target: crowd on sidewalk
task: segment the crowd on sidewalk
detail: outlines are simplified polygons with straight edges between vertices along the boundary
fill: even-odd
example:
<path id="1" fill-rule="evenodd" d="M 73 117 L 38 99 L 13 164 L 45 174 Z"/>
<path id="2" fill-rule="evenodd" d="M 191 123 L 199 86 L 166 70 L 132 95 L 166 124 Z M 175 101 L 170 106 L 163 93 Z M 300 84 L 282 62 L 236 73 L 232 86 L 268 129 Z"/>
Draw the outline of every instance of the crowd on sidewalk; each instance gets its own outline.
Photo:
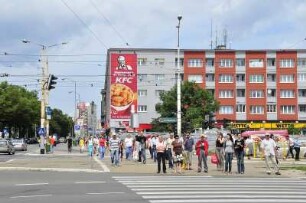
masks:
<path id="1" fill-rule="evenodd" d="M 247 156 L 249 160 L 254 154 L 253 141 L 249 138 L 243 138 L 240 134 L 234 135 L 229 133 L 225 134 L 219 133 L 215 141 L 214 151 L 211 150 L 205 134 L 202 134 L 197 140 L 188 133 L 181 137 L 170 133 L 166 136 L 155 134 L 151 136 L 145 136 L 143 132 L 139 132 L 135 137 L 130 134 L 123 138 L 115 133 L 111 134 L 109 139 L 103 134 L 99 137 L 92 137 L 80 138 L 78 142 L 80 153 L 87 151 L 89 156 L 97 155 L 102 161 L 105 157 L 105 153 L 109 151 L 112 165 L 116 167 L 123 165 L 123 158 L 127 161 L 133 161 L 146 164 L 147 158 L 147 152 L 149 152 L 148 156 L 157 164 L 157 173 L 167 173 L 167 169 L 179 174 L 182 173 L 182 169 L 189 170 L 193 170 L 193 166 L 197 165 L 196 171 L 199 173 L 201 172 L 208 173 L 208 156 L 211 155 L 211 163 L 215 164 L 218 171 L 228 175 L 232 174 L 233 168 L 232 162 L 235 157 L 237 163 L 236 174 L 245 174 L 244 156 Z M 277 153 L 278 147 L 273 135 L 266 134 L 264 139 L 260 141 L 259 149 L 265 162 L 267 174 L 271 174 L 272 170 L 277 175 L 281 175 L 279 171 L 279 165 Z M 298 142 L 291 140 L 289 148 L 285 158 L 293 154 L 292 150 L 295 149 L 296 153 L 295 159 L 299 160 L 298 148 Z M 194 164 L 192 160 L 195 154 L 198 159 L 198 163 Z"/>

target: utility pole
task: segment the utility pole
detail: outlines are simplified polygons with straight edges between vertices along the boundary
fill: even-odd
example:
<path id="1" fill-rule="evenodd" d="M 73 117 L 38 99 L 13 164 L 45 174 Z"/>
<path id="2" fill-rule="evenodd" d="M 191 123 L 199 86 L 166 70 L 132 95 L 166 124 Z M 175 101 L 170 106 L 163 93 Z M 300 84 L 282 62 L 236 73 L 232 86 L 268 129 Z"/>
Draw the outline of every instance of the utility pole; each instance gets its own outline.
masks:
<path id="1" fill-rule="evenodd" d="M 177 18 L 178 20 L 178 24 L 176 27 L 178 30 L 178 34 L 177 39 L 178 37 L 177 46 L 177 133 L 180 138 L 181 136 L 181 127 L 182 129 L 181 122 L 181 76 L 180 59 L 180 38 L 179 32 L 180 26 L 180 22 L 182 18 L 182 16 L 178 16 Z"/>

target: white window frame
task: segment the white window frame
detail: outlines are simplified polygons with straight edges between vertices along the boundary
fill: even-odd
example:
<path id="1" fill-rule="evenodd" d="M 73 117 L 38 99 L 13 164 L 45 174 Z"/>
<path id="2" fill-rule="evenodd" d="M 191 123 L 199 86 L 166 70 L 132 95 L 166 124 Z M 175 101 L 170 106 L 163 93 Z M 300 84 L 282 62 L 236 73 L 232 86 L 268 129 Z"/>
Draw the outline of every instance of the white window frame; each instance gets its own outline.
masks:
<path id="1" fill-rule="evenodd" d="M 298 58 L 298 66 L 301 67 L 306 67 L 306 58 Z"/>
<path id="2" fill-rule="evenodd" d="M 236 112 L 239 113 L 245 113 L 246 111 L 246 105 L 244 104 L 237 104 L 236 107 Z"/>
<path id="3" fill-rule="evenodd" d="M 219 114 L 233 114 L 233 106 L 220 106 L 219 110 Z"/>
<path id="4" fill-rule="evenodd" d="M 279 63 L 280 61 L 280 68 L 294 68 L 295 66 L 295 64 L 294 59 L 280 59 Z"/>
<path id="5" fill-rule="evenodd" d="M 262 75 L 250 75 L 249 78 L 249 83 L 264 83 L 264 76 Z"/>
<path id="6" fill-rule="evenodd" d="M 262 90 L 251 90 L 250 93 L 250 98 L 264 98 L 265 94 L 264 96 L 264 91 Z"/>
<path id="7" fill-rule="evenodd" d="M 306 73 L 299 73 L 298 76 L 298 81 L 301 82 L 306 82 Z"/>
<path id="8" fill-rule="evenodd" d="M 264 106 L 260 106 L 252 105 L 250 107 L 250 114 L 264 114 Z"/>
<path id="9" fill-rule="evenodd" d="M 165 74 L 155 74 L 155 80 L 157 81 L 161 81 L 165 80 Z"/>
<path id="10" fill-rule="evenodd" d="M 231 59 L 220 59 L 220 67 L 226 68 L 230 68 L 233 67 L 233 60 Z"/>
<path id="11" fill-rule="evenodd" d="M 143 97 L 147 96 L 147 90 L 143 89 L 138 89 L 138 95 L 139 97 Z"/>
<path id="12" fill-rule="evenodd" d="M 137 77 L 139 82 L 142 82 L 147 80 L 148 76 L 147 74 L 138 74 L 138 76 Z"/>
<path id="13" fill-rule="evenodd" d="M 239 67 L 244 67 L 245 65 L 245 58 L 236 58 L 236 66 Z"/>
<path id="14" fill-rule="evenodd" d="M 188 59 L 188 67 L 191 68 L 199 68 L 203 67 L 203 60 L 198 58 L 197 59 L 195 58 L 193 59 Z"/>
<path id="15" fill-rule="evenodd" d="M 147 58 L 138 58 L 137 61 L 138 66 L 143 66 L 147 65 Z"/>
<path id="16" fill-rule="evenodd" d="M 203 83 L 203 76 L 201 75 L 188 75 L 188 81 L 191 82 L 199 83 Z"/>
<path id="17" fill-rule="evenodd" d="M 280 108 L 280 113 L 283 114 L 295 114 L 295 106 L 293 105 L 282 105 Z"/>
<path id="18" fill-rule="evenodd" d="M 301 104 L 300 106 L 299 104 L 299 112 L 302 113 L 306 113 L 306 105 L 305 104 Z"/>
<path id="19" fill-rule="evenodd" d="M 295 91 L 293 90 L 280 90 L 280 98 L 295 98 Z"/>
<path id="20" fill-rule="evenodd" d="M 155 65 L 164 65 L 165 63 L 165 59 L 163 58 L 155 58 L 154 61 L 155 61 Z"/>
<path id="21" fill-rule="evenodd" d="M 277 108 L 276 104 L 268 104 L 267 107 L 267 113 L 276 113 L 277 112 Z"/>
<path id="22" fill-rule="evenodd" d="M 214 60 L 216 59 L 212 58 L 206 58 L 206 67 L 214 67 Z"/>
<path id="23" fill-rule="evenodd" d="M 294 83 L 294 75 L 280 75 L 280 83 Z"/>
<path id="24" fill-rule="evenodd" d="M 215 82 L 215 74 L 211 74 L 210 73 L 206 74 L 206 75 L 205 79 L 206 77 L 206 82 Z"/>
<path id="25" fill-rule="evenodd" d="M 262 59 L 250 59 L 249 62 L 249 67 L 252 68 L 263 68 L 264 66 L 264 60 Z"/>
<path id="26" fill-rule="evenodd" d="M 138 105 L 138 112 L 142 113 L 143 112 L 147 112 L 147 105 Z"/>
<path id="27" fill-rule="evenodd" d="M 233 94 L 233 90 L 220 90 L 219 93 L 219 98 L 233 98 L 234 97 Z"/>
<path id="28" fill-rule="evenodd" d="M 219 77 L 219 83 L 233 83 L 233 76 L 231 75 L 224 74 L 220 74 Z"/>

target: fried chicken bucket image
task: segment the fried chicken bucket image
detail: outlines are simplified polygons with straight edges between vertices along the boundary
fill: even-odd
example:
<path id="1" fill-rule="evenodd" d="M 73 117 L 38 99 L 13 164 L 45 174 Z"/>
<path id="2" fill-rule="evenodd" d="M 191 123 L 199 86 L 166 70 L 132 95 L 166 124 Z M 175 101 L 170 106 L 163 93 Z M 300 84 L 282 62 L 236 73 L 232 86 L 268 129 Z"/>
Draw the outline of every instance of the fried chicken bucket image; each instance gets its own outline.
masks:
<path id="1" fill-rule="evenodd" d="M 132 90 L 132 89 L 125 85 L 116 83 L 118 84 L 112 84 L 111 87 L 111 106 L 117 110 L 118 111 L 122 111 L 127 109 L 132 104 L 134 97 L 134 93 Z"/>

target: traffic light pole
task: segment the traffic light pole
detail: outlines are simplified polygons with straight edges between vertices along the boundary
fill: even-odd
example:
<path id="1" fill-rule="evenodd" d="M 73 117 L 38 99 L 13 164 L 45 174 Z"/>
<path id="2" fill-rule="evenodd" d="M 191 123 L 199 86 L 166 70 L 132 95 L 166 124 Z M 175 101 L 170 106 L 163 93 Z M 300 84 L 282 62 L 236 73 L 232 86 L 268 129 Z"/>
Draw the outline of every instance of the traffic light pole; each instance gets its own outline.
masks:
<path id="1" fill-rule="evenodd" d="M 46 104 L 48 100 L 48 89 L 47 91 L 46 86 L 48 79 L 48 62 L 46 52 L 46 47 L 44 46 L 42 46 L 41 53 L 41 61 L 42 69 L 41 88 L 41 123 L 40 127 L 44 129 L 45 129 L 46 137 L 49 135 L 49 124 L 48 119 L 46 122 L 46 111 L 45 113 Z M 40 146 L 41 154 L 43 154 L 45 149 L 45 137 L 44 135 L 40 135 Z"/>

